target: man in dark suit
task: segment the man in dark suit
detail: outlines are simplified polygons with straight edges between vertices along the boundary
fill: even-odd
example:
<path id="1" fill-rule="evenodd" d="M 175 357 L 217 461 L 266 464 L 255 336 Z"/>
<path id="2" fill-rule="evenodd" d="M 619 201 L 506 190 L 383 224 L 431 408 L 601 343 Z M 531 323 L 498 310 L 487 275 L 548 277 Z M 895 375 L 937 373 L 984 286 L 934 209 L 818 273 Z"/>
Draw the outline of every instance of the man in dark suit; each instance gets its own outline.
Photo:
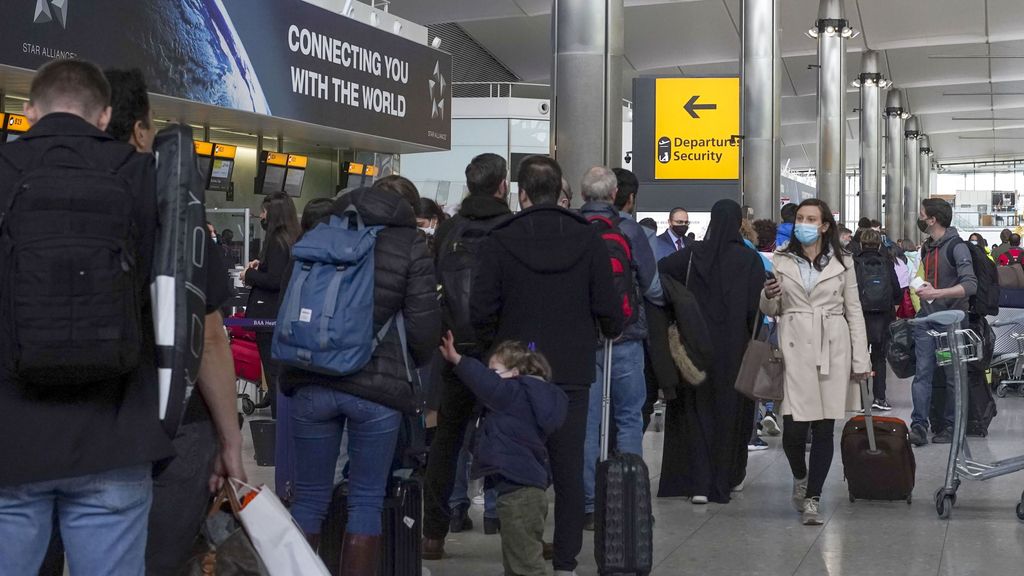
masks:
<path id="1" fill-rule="evenodd" d="M 676 207 L 670 212 L 669 225 L 669 229 L 665 232 L 658 236 L 655 253 L 656 259 L 660 260 L 666 257 L 688 245 L 690 241 L 687 237 L 689 226 L 689 221 L 688 212 L 684 209 L 680 207 Z"/>

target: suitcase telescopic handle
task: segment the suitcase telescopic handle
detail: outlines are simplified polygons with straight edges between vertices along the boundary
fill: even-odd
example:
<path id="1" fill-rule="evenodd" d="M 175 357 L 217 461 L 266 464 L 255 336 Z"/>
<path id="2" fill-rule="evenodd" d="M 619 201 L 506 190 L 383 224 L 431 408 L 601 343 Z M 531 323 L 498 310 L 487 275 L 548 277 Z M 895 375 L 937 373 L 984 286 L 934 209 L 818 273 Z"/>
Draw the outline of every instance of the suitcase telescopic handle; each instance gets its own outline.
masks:
<path id="1" fill-rule="evenodd" d="M 873 387 L 874 372 L 872 372 L 870 378 L 860 381 L 861 394 L 865 417 L 865 425 L 868 439 L 869 447 L 868 453 L 874 455 L 879 453 L 877 447 L 873 423 L 872 404 L 868 392 L 868 385 L 870 381 Z"/>
<path id="2" fill-rule="evenodd" d="M 600 461 L 605 461 L 608 459 L 609 447 L 609 436 L 611 397 L 611 380 L 612 350 L 613 342 L 609 339 L 605 339 L 603 343 L 604 347 L 604 351 L 602 381 L 602 414 L 600 430 L 600 438 L 601 446 Z"/>

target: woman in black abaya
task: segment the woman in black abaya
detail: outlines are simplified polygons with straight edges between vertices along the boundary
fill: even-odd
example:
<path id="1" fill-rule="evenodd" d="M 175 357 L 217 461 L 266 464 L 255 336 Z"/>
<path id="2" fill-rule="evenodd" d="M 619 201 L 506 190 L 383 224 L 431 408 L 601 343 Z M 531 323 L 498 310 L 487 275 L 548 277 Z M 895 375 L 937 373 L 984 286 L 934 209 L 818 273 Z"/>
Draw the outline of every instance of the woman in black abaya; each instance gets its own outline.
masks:
<path id="1" fill-rule="evenodd" d="M 714 353 L 707 380 L 696 388 L 682 384 L 675 399 L 668 402 L 659 497 L 690 496 L 695 504 L 710 502 L 727 503 L 734 488 L 742 484 L 746 474 L 747 444 L 752 432 L 754 404 L 734 390 L 735 380 L 757 316 L 761 289 L 765 281 L 765 269 L 757 253 L 744 245 L 740 232 L 742 214 L 740 205 L 730 200 L 721 200 L 713 206 L 710 225 L 705 239 L 667 257 L 658 264 L 660 272 L 686 285 L 700 304 L 709 332 Z"/>

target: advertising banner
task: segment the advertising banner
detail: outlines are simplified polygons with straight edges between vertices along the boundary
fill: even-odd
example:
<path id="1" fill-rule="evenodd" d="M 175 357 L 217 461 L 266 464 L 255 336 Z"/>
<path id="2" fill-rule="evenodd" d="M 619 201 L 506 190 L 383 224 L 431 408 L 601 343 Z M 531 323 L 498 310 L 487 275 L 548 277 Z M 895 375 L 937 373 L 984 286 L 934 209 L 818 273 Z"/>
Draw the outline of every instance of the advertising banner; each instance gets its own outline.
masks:
<path id="1" fill-rule="evenodd" d="M 451 57 L 443 52 L 298 0 L 11 0 L 0 3 L 0 64 L 34 70 L 51 59 L 80 58 L 95 62 L 105 68 L 140 68 L 145 74 L 151 92 L 212 105 L 267 115 L 443 149 L 450 149 Z"/>

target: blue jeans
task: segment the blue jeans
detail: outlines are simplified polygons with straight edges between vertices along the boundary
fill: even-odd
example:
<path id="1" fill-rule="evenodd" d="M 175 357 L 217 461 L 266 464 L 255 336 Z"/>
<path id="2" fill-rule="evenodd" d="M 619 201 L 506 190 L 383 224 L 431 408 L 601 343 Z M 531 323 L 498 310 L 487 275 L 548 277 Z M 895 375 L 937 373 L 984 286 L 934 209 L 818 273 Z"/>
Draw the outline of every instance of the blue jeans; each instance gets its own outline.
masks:
<path id="1" fill-rule="evenodd" d="M 152 464 L 145 464 L 84 476 L 0 488 L 0 575 L 31 575 L 37 573 L 48 547 L 56 511 L 71 573 L 77 576 L 142 576 L 145 572 L 145 555 L 150 507 L 152 503 Z"/>
<path id="2" fill-rule="evenodd" d="M 916 371 L 912 386 L 912 399 L 913 403 L 912 420 L 912 426 L 921 426 L 928 429 L 934 375 L 937 368 L 936 349 L 935 338 L 929 335 L 927 331 L 934 329 L 925 325 L 916 325 L 914 329 L 916 364 Z M 953 366 L 945 367 L 947 378 L 947 402 L 943 413 L 947 427 L 952 430 L 954 414 Z"/>
<path id="3" fill-rule="evenodd" d="M 470 425 L 470 429 L 466 432 L 464 444 L 460 452 L 456 469 L 455 480 L 451 497 L 449 499 L 449 507 L 453 510 L 459 506 L 469 506 L 471 501 L 468 495 L 468 487 L 472 457 L 469 447 L 474 421 Z M 484 489 L 485 505 L 484 518 L 497 519 L 497 492 L 493 489 Z"/>
<path id="4" fill-rule="evenodd" d="M 291 406 L 296 466 L 295 497 L 291 511 L 296 521 L 306 534 L 319 534 L 330 505 L 334 486 L 335 471 L 343 432 L 348 424 L 350 474 L 349 479 L 347 533 L 378 536 L 381 532 L 381 517 L 386 490 L 402 417 L 398 411 L 346 393 L 321 386 L 308 385 L 300 388 L 293 397 Z"/>
<path id="5" fill-rule="evenodd" d="M 626 341 L 614 344 L 612 352 L 611 416 L 618 430 L 614 445 L 619 452 L 642 455 L 643 424 L 642 419 L 642 410 L 646 397 L 646 382 L 644 376 L 644 362 L 643 345 L 641 341 Z M 592 513 L 594 509 L 596 464 L 600 455 L 600 428 L 602 413 L 604 349 L 596 352 L 597 372 L 596 382 L 590 387 L 589 406 L 585 447 L 584 475 L 585 509 L 587 513 Z"/>

